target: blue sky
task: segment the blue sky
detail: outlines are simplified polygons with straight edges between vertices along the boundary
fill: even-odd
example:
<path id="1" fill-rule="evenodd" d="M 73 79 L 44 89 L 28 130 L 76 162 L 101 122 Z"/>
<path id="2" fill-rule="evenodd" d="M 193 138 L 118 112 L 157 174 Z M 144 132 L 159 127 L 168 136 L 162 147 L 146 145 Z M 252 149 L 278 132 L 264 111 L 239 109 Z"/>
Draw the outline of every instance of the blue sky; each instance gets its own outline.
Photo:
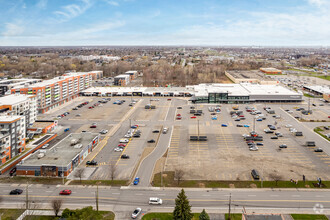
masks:
<path id="1" fill-rule="evenodd" d="M 330 46 L 330 0 L 193 0 L 43 0 L 0 0 L 0 46 L 57 46 L 80 45 L 216 45 L 296 46 Z"/>

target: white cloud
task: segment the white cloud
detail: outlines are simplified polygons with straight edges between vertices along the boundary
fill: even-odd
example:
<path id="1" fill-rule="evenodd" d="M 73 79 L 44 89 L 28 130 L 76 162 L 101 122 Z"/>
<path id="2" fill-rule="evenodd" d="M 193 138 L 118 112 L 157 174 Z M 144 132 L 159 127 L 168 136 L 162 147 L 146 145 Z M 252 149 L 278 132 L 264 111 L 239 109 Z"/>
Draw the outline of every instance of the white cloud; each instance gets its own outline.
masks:
<path id="1" fill-rule="evenodd" d="M 81 5 L 73 4 L 63 6 L 61 11 L 55 11 L 54 13 L 59 17 L 61 18 L 60 21 L 67 21 L 82 14 L 88 9 L 92 6 L 92 4 L 90 0 L 81 0 L 82 4 Z"/>
<path id="2" fill-rule="evenodd" d="M 5 26 L 5 31 L 0 35 L 8 37 L 19 36 L 23 34 L 21 33 L 23 33 L 25 29 L 24 26 L 18 23 L 6 23 Z"/>
<path id="3" fill-rule="evenodd" d="M 119 6 L 119 3 L 116 1 L 108 0 L 106 0 L 104 1 L 110 5 L 115 6 Z"/>
<path id="4" fill-rule="evenodd" d="M 39 1 L 36 5 L 37 8 L 41 9 L 45 9 L 47 6 L 48 0 L 39 0 Z"/>
<path id="5" fill-rule="evenodd" d="M 315 6 L 320 7 L 329 3 L 329 1 L 325 0 L 308 0 L 309 4 L 313 5 L 317 5 Z"/>

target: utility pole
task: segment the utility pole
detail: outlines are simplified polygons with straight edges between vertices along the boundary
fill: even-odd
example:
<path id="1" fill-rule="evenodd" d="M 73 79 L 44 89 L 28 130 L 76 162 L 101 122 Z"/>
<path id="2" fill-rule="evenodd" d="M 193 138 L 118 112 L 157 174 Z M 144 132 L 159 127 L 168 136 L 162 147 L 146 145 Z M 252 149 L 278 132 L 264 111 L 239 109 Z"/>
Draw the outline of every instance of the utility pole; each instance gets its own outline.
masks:
<path id="1" fill-rule="evenodd" d="M 27 179 L 26 190 L 26 209 L 27 211 L 29 207 L 28 206 L 29 201 L 28 198 L 28 181 Z M 27 170 L 26 172 L 26 179 L 27 177 Z"/>
<path id="2" fill-rule="evenodd" d="M 163 165 L 161 168 L 161 188 L 163 185 Z"/>
<path id="3" fill-rule="evenodd" d="M 230 192 L 229 202 L 228 206 L 229 205 L 228 219 L 229 220 L 231 220 L 231 194 Z"/>
<path id="4" fill-rule="evenodd" d="M 99 211 L 98 198 L 98 183 L 97 185 L 96 198 L 96 207 L 97 213 Z"/>
<path id="5" fill-rule="evenodd" d="M 64 167 L 62 163 L 62 182 L 64 186 Z"/>

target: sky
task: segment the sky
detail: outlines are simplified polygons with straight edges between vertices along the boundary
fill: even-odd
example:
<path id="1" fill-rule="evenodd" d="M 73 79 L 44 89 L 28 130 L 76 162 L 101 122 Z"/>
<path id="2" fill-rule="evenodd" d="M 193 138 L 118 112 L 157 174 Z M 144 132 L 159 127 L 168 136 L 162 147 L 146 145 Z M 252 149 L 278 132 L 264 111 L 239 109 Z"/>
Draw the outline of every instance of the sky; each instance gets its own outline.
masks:
<path id="1" fill-rule="evenodd" d="M 104 45 L 167 45 L 218 46 L 330 46 L 330 0 L 0 0 L 0 46 L 71 46 Z"/>

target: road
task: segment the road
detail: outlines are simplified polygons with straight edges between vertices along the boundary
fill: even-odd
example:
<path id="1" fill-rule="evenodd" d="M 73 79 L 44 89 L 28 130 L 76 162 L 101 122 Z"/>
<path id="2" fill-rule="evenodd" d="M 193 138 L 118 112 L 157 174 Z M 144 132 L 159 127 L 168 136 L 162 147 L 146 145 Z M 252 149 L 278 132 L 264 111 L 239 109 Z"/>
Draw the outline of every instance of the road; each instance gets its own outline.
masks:
<path id="1" fill-rule="evenodd" d="M 231 197 L 233 211 L 241 212 L 243 206 L 248 210 L 260 210 L 257 212 L 271 212 L 284 213 L 293 211 L 314 213 L 313 208 L 316 204 L 320 204 L 323 208 L 322 213 L 330 213 L 330 190 L 314 189 L 307 190 L 297 189 L 185 189 L 187 196 L 194 211 L 199 211 L 204 208 L 211 213 L 227 212 L 229 197 Z M 160 189 L 162 188 L 133 187 L 135 186 L 118 188 L 114 187 L 100 186 L 98 190 L 99 198 L 99 207 L 103 210 L 114 210 L 118 219 L 127 219 L 134 208 L 141 207 L 144 212 L 156 211 L 169 212 L 173 211 L 176 196 L 181 189 L 174 188 Z M 95 207 L 95 195 L 97 190 L 95 186 L 79 186 L 47 185 L 29 185 L 29 199 L 38 205 L 38 209 L 50 208 L 50 201 L 56 198 L 61 198 L 64 203 L 64 207 L 79 208 L 90 205 Z M 26 184 L 17 185 L 19 184 L 1 184 L 0 187 L 1 196 L 3 200 L 0 207 L 15 208 L 22 208 L 26 197 L 25 193 Z M 149 197 L 160 197 L 163 201 L 163 205 L 159 206 L 152 206 L 148 205 Z M 10 191 L 15 188 L 20 188 L 24 190 L 23 195 L 8 195 Z M 63 189 L 72 189 L 72 194 L 68 196 L 59 196 L 59 191 Z"/>

